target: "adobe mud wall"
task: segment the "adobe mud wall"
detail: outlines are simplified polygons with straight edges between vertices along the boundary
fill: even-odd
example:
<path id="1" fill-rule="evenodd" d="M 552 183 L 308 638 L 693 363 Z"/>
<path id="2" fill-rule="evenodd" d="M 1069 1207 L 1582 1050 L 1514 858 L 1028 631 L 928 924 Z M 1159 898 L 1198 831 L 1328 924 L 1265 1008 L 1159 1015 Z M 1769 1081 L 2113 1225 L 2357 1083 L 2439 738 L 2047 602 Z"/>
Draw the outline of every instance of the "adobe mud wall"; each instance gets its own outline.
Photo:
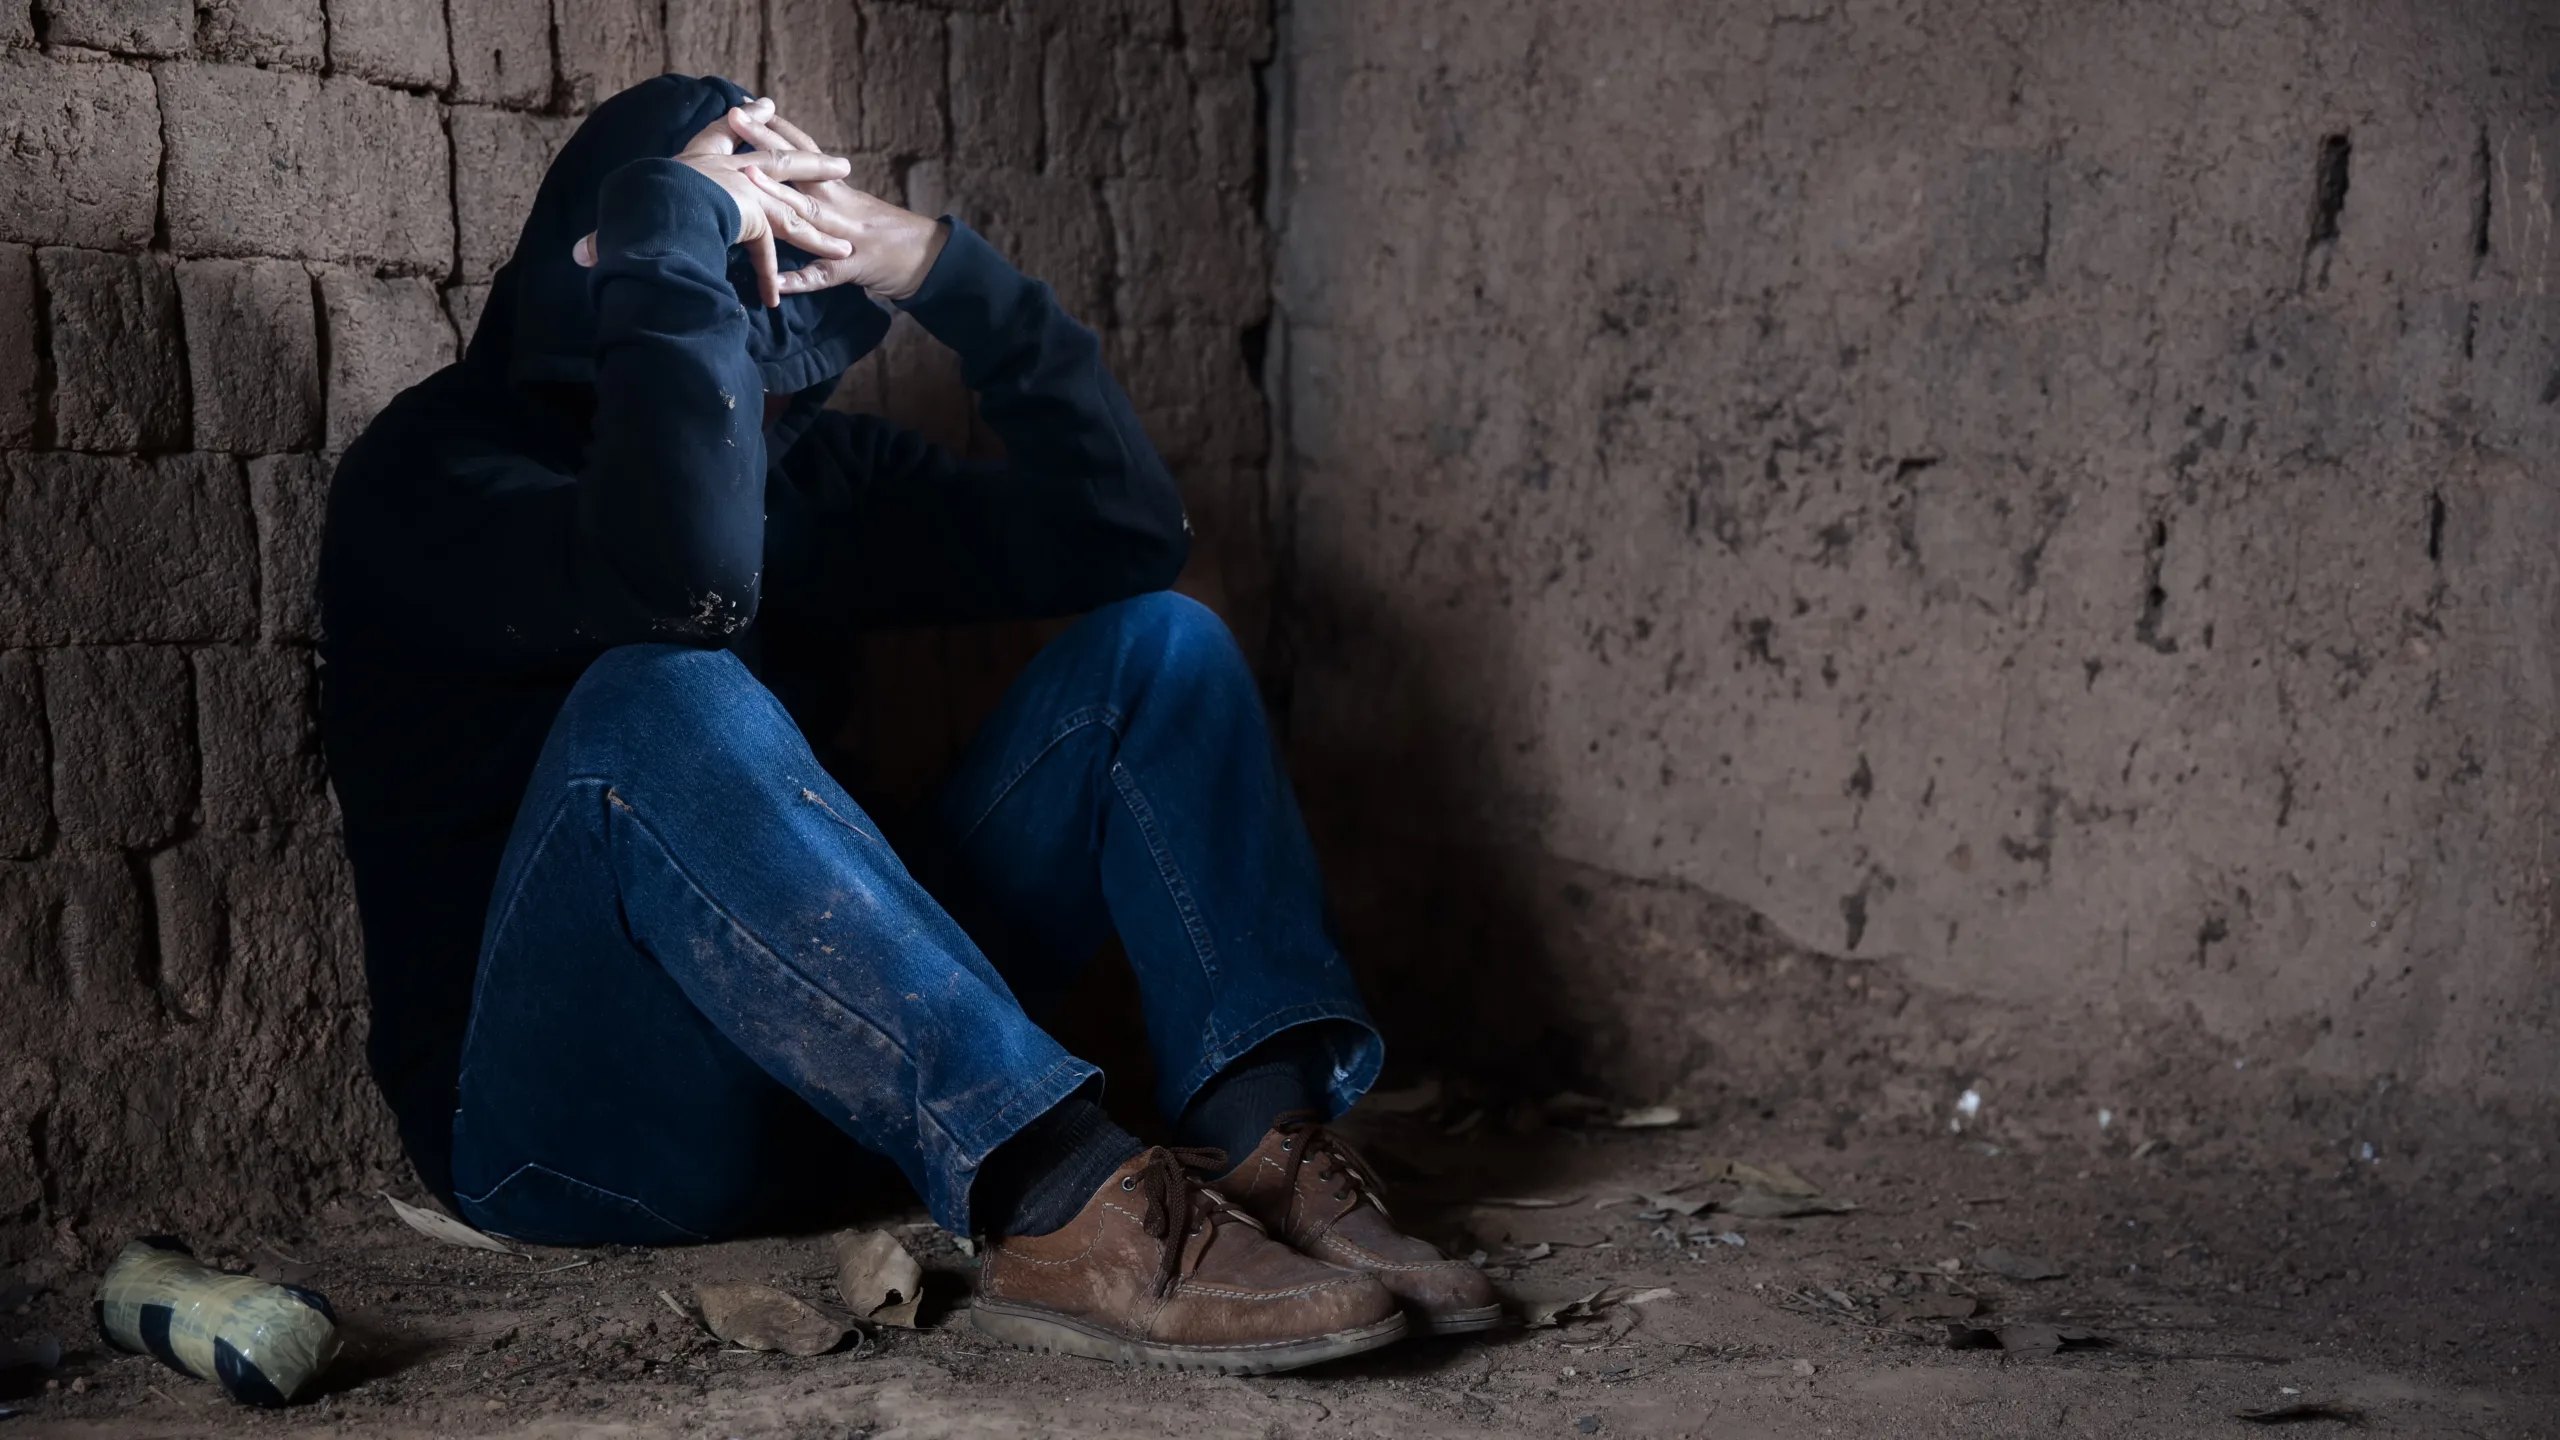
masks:
<path id="1" fill-rule="evenodd" d="M 2553 936 L 2560 576 L 2560 10 L 2526 0 L 1939 5 L 1921 0 L 1287 1 L 1275 93 L 1275 505 L 1291 747 L 1359 949 L 1412 959 L 1384 996 L 1405 1033 L 1524 1078 L 1740 1104 L 1856 1069 L 1901 1075 L 1867 1098 L 1945 1128 L 1955 1091 L 1980 1074 L 1994 1108 L 2034 1091 L 2095 1142 L 2095 1113 L 2269 1072 L 2234 1104 L 2419 1091 L 2457 1109 L 2560 1099 L 2560 986 Z"/>
<path id="2" fill-rule="evenodd" d="M 354 1185 L 411 1185 L 361 1065 L 362 981 L 352 902 L 314 733 L 312 563 L 330 461 L 390 395 L 457 355 L 552 151 L 593 101 L 660 70 L 726 74 L 777 98 L 821 140 L 859 156 L 864 184 L 979 225 L 1103 331 L 1120 373 L 1184 481 L 1202 542 L 1192 585 L 1250 633 L 1260 627 L 1265 422 L 1244 339 L 1268 310 L 1254 68 L 1269 46 L 1265 7 L 1250 0 L 450 0 L 0 0 L 0 1263 L 48 1245 L 67 1258 L 138 1225 L 248 1234 Z M 878 641 L 871 663 L 897 666 L 900 737 L 927 764 L 1026 640 L 987 632 Z M 904 322 L 891 349 L 850 376 L 842 403 L 880 407 L 962 445 L 972 441 L 955 371 Z"/>

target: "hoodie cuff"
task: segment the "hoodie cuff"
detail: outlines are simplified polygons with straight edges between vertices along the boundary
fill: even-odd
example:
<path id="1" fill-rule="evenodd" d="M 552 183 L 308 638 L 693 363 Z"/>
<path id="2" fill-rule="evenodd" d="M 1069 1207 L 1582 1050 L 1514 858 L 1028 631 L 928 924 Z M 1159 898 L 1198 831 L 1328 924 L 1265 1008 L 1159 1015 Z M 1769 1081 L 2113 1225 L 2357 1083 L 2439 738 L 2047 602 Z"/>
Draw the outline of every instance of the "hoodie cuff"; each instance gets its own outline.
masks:
<path id="1" fill-rule="evenodd" d="M 652 157 L 629 162 L 608 174 L 599 189 L 597 208 L 598 269 L 608 268 L 615 260 L 647 259 L 687 250 L 708 261 L 714 270 L 725 270 L 725 253 L 736 240 L 742 222 L 736 204 L 716 182 L 674 159 Z"/>
<path id="2" fill-rule="evenodd" d="M 1053 304 L 1048 286 L 1021 273 L 974 230 L 948 214 L 940 218 L 950 233 L 936 262 L 914 294 L 898 306 L 942 343 L 966 358 L 992 343 L 1019 335 L 1023 306 L 1033 303 Z"/>

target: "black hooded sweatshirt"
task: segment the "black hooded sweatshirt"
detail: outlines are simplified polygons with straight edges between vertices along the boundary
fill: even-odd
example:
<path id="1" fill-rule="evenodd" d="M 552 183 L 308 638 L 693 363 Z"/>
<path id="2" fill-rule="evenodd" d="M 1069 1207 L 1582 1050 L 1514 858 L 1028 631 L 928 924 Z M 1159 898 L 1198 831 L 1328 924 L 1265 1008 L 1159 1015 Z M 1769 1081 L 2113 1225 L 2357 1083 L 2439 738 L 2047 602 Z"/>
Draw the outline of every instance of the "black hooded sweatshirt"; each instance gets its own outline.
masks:
<path id="1" fill-rule="evenodd" d="M 735 238 L 736 207 L 715 183 L 667 157 L 745 94 L 724 80 L 663 76 L 616 96 L 588 117 L 552 167 L 463 359 L 396 397 L 348 451 L 334 476 L 321 564 L 323 732 L 359 899 L 373 1012 L 368 1057 L 423 1180 L 450 1198 L 451 1117 L 485 911 L 517 808 L 553 718 L 587 665 L 610 646 L 647 642 L 733 648 L 755 666 L 768 624 L 832 627 L 1055 616 L 1168 586 L 1185 563 L 1189 535 L 1176 488 L 1100 358 L 1095 337 L 966 227 L 952 222 L 947 246 L 905 311 L 954 352 L 1007 459 L 967 462 L 882 419 L 823 410 L 835 380 L 885 333 L 888 315 L 851 286 L 761 307 Z M 571 260 L 573 242 L 595 231 L 600 259 L 590 271 Z M 794 397 L 771 427 L 762 424 L 766 392 Z"/>

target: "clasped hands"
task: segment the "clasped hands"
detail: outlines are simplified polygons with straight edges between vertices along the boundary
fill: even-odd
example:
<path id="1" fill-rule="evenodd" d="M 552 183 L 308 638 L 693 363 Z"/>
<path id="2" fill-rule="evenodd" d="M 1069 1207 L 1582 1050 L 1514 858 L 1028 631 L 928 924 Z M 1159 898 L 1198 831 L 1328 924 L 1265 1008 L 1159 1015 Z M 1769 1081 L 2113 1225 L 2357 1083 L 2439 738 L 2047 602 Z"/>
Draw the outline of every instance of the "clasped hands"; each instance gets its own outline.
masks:
<path id="1" fill-rule="evenodd" d="M 690 140 L 673 158 L 711 179 L 736 203 L 741 220 L 738 243 L 747 247 L 765 307 L 777 307 L 783 297 L 852 283 L 892 302 L 910 299 L 930 272 L 947 236 L 945 226 L 856 189 L 846 181 L 851 162 L 824 153 L 808 135 L 776 113 L 773 101 L 766 97 L 733 108 Z M 816 258 L 800 269 L 781 271 L 775 253 L 780 239 Z M 582 267 L 596 263 L 596 237 L 591 233 L 576 243 L 573 256 Z M 742 142 L 758 148 L 740 152 Z"/>

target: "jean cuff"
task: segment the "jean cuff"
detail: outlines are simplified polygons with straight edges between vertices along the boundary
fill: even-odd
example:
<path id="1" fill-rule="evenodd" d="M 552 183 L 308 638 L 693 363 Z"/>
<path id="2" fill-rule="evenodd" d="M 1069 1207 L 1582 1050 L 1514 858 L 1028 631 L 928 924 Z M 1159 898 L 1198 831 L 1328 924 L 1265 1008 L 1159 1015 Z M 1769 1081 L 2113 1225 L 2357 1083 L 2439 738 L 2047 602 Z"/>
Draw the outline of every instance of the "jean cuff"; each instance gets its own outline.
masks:
<path id="1" fill-rule="evenodd" d="M 1166 1116 L 1181 1116 L 1194 1096 L 1223 1070 L 1264 1042 L 1285 1031 L 1315 1024 L 1338 1024 L 1357 1032 L 1349 1046 L 1335 1046 L 1326 1096 L 1329 1120 L 1343 1114 L 1374 1085 L 1384 1062 L 1384 1040 L 1357 1002 L 1317 1001 L 1284 1007 L 1237 1027 L 1209 1046 L 1192 1071 L 1159 1087 L 1158 1105 Z"/>
<path id="2" fill-rule="evenodd" d="M 952 1234 L 971 1234 L 970 1193 L 979 1169 L 995 1150 L 1043 1114 L 1103 1074 L 1091 1063 L 1070 1056 L 1061 1059 L 1039 1077 L 1016 1089 L 1002 1105 L 963 1134 L 944 1130 L 950 1146 L 940 1157 L 929 1182 L 931 1192 L 925 1197 L 936 1222 Z"/>

